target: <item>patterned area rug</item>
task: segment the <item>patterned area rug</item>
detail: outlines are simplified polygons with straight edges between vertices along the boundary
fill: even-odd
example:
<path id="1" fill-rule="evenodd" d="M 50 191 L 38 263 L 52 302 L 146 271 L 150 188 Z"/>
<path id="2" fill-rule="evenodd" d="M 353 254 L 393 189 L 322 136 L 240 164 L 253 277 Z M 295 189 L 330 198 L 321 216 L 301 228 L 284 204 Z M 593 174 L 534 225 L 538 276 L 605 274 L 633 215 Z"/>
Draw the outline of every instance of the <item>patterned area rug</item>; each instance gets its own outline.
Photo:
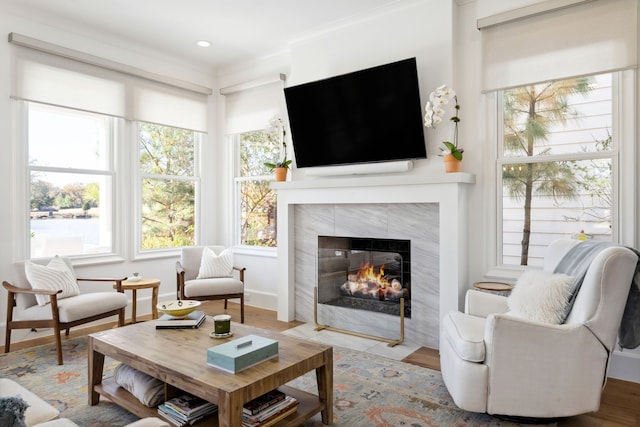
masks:
<path id="1" fill-rule="evenodd" d="M 502 421 L 490 416 L 462 411 L 455 406 L 444 385 L 439 372 L 366 353 L 335 347 L 334 352 L 334 425 L 351 427 L 392 426 L 420 427 L 433 426 L 518 426 L 518 424 Z M 0 355 L 0 376 L 12 379 L 34 392 L 60 410 L 62 417 L 69 418 L 81 426 L 116 427 L 135 421 L 137 417 L 107 400 L 103 400 L 96 406 L 88 406 L 86 338 L 80 337 L 63 342 L 65 363 L 62 367 L 56 364 L 55 346 L 51 344 Z M 312 392 L 317 390 L 314 372 L 293 381 L 290 385 Z M 105 376 L 110 376 L 118 362 L 105 358 Z M 311 427 L 323 425 L 317 415 L 303 425 Z"/>

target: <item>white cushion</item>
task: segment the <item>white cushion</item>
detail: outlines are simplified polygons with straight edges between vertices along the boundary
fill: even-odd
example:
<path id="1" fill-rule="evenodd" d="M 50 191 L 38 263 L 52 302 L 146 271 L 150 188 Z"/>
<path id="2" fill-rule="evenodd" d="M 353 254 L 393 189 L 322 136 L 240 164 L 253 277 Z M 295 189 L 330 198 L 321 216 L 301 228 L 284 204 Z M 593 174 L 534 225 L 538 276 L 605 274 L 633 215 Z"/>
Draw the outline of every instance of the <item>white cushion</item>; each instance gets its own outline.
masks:
<path id="1" fill-rule="evenodd" d="M 482 362 L 485 358 L 485 345 L 484 340 L 485 318 L 473 316 L 456 311 L 450 311 L 443 320 L 443 333 L 454 351 L 462 359 L 471 362 Z"/>
<path id="2" fill-rule="evenodd" d="M 243 293 L 244 289 L 244 285 L 242 281 L 232 277 L 225 277 L 223 278 L 199 279 L 185 282 L 184 292 L 186 298 L 196 298 L 200 296 L 206 296 L 228 294 L 234 294 Z"/>
<path id="3" fill-rule="evenodd" d="M 25 261 L 25 273 L 32 289 L 40 289 L 57 291 L 62 290 L 58 297 L 60 299 L 78 295 L 80 291 L 73 272 L 62 258 L 55 256 L 46 266 L 40 265 L 30 261 Z M 39 306 L 43 306 L 50 302 L 49 295 L 35 295 Z"/>
<path id="4" fill-rule="evenodd" d="M 58 416 L 59 412 L 56 408 L 52 406 L 32 392 L 23 387 L 11 379 L 4 378 L 0 378 L 0 397 L 6 397 L 19 395 L 22 399 L 26 401 L 29 406 L 25 413 L 25 422 L 27 426 L 33 426 L 40 423 L 48 421 Z"/>
<path id="5" fill-rule="evenodd" d="M 164 382 L 157 379 L 128 365 L 121 363 L 115 368 L 113 376 L 115 382 L 120 386 L 127 390 L 143 404 L 148 407 L 154 407 L 164 401 Z"/>
<path id="6" fill-rule="evenodd" d="M 211 249 L 208 246 L 203 249 L 200 267 L 197 279 L 224 277 L 228 277 L 232 275 L 233 265 L 233 252 L 228 248 L 225 249 L 218 255 Z"/>
<path id="7" fill-rule="evenodd" d="M 565 308 L 568 302 L 569 295 L 574 279 L 566 275 L 537 270 L 527 270 L 521 275 L 508 299 L 510 314 L 532 321 L 553 324 L 560 324 L 563 320 Z"/>

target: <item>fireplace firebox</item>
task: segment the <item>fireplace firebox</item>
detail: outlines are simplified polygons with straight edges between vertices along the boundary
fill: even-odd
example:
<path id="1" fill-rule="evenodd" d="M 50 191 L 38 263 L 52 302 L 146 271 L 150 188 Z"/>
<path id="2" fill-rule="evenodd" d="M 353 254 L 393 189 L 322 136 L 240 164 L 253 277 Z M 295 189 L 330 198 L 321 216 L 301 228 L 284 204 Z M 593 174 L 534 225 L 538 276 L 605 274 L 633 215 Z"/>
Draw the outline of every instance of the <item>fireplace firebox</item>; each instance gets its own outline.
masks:
<path id="1" fill-rule="evenodd" d="M 404 317 L 411 318 L 410 296 L 411 292 L 411 277 L 410 240 L 325 236 L 318 236 L 318 250 L 317 303 L 322 304 L 371 311 L 400 316 L 400 300 L 404 297 Z"/>

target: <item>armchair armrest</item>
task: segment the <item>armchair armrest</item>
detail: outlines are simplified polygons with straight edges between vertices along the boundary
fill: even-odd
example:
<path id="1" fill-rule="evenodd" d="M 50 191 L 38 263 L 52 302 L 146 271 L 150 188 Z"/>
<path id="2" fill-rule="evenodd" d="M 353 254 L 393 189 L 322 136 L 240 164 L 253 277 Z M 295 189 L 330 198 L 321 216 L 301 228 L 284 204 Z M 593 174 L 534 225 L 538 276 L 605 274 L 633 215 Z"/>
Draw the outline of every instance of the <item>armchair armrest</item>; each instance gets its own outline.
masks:
<path id="1" fill-rule="evenodd" d="M 120 278 L 82 278 L 78 277 L 76 279 L 79 283 L 80 281 L 89 282 L 110 282 L 114 283 L 117 292 L 124 292 L 122 286 L 122 282 L 128 279 L 126 278 L 128 277 Z"/>
<path id="2" fill-rule="evenodd" d="M 178 300 L 184 299 L 184 283 L 185 271 L 183 266 L 182 266 L 180 261 L 176 261 L 176 296 Z"/>
<path id="3" fill-rule="evenodd" d="M 517 393 L 531 397 L 532 401 L 542 393 L 549 396 L 571 396 L 575 394 L 575 389 L 590 390 L 601 388 L 606 380 L 606 369 L 609 352 L 586 326 L 578 323 L 556 325 L 534 322 L 507 314 L 488 315 L 486 322 L 484 339 L 486 348 L 485 364 L 489 366 L 490 377 L 488 386 L 492 390 L 500 390 L 497 385 L 512 382 L 516 379 L 522 386 Z M 507 401 L 513 398 L 513 388 L 503 388 L 505 393 L 497 391 L 492 395 L 492 399 Z M 571 381 L 561 381 L 562 378 L 580 378 L 580 387 Z M 554 384 L 553 392 L 543 385 Z"/>
<path id="4" fill-rule="evenodd" d="M 49 295 L 55 295 L 62 292 L 62 290 L 57 290 L 39 289 L 23 288 L 17 287 L 3 280 L 3 287 L 8 291 L 12 293 L 34 294 Z"/>
<path id="5" fill-rule="evenodd" d="M 509 310 L 507 301 L 507 297 L 471 289 L 467 291 L 465 301 L 465 313 L 476 316 L 485 318 L 491 314 L 500 313 L 505 313 Z"/>
<path id="6" fill-rule="evenodd" d="M 233 269 L 239 272 L 239 280 L 244 283 L 244 273 L 246 270 L 246 268 L 244 267 L 240 267 L 234 266 Z"/>

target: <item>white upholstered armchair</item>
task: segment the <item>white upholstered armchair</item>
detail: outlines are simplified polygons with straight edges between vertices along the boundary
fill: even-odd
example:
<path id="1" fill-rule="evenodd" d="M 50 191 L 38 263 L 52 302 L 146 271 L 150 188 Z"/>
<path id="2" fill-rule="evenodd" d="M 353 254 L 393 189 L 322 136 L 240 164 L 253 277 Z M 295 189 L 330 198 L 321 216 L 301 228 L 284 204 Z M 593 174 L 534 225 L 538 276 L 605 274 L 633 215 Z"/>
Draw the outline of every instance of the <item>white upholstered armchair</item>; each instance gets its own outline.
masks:
<path id="1" fill-rule="evenodd" d="M 210 300 L 224 300 L 224 307 L 226 311 L 228 299 L 239 299 L 241 312 L 241 323 L 244 323 L 244 274 L 246 268 L 233 265 L 233 255 L 231 251 L 222 246 L 193 246 L 182 248 L 180 260 L 176 263 L 177 299 Z"/>
<path id="2" fill-rule="evenodd" d="M 64 329 L 67 336 L 71 327 L 114 316 L 118 316 L 118 326 L 123 326 L 125 312 L 128 302 L 122 288 L 122 282 L 127 278 L 81 278 L 77 276 L 69 259 L 56 256 L 49 261 L 48 265 L 40 265 L 48 260 L 18 262 L 13 265 L 14 277 L 11 283 L 4 281 L 2 286 L 8 291 L 5 342 L 5 353 L 10 352 L 11 333 L 14 329 L 53 328 L 57 350 L 58 364 L 63 365 L 62 346 L 60 332 Z M 100 282 L 107 282 L 109 288 L 115 286 L 115 290 L 103 290 L 99 288 Z"/>
<path id="3" fill-rule="evenodd" d="M 507 297 L 471 290 L 467 291 L 465 313 L 451 311 L 443 317 L 440 345 L 441 368 L 444 381 L 456 404 L 463 409 L 497 415 L 540 418 L 565 417 L 598 410 L 611 354 L 614 348 L 625 305 L 638 260 L 637 255 L 629 249 L 618 246 L 610 246 L 596 252 L 586 267 L 586 274 L 573 302 L 565 313 L 554 319 L 548 315 L 559 298 L 555 289 L 547 288 L 550 306 L 534 308 L 546 291 L 543 283 L 522 283 L 522 292 L 528 286 L 533 293 L 515 294 L 521 284 L 520 278 L 511 296 Z M 546 273 L 549 283 L 559 277 L 558 264 L 564 262 L 563 254 L 575 252 L 574 246 L 582 244 L 571 240 L 559 240 L 550 245 L 544 261 L 544 272 L 538 272 L 538 277 Z"/>

